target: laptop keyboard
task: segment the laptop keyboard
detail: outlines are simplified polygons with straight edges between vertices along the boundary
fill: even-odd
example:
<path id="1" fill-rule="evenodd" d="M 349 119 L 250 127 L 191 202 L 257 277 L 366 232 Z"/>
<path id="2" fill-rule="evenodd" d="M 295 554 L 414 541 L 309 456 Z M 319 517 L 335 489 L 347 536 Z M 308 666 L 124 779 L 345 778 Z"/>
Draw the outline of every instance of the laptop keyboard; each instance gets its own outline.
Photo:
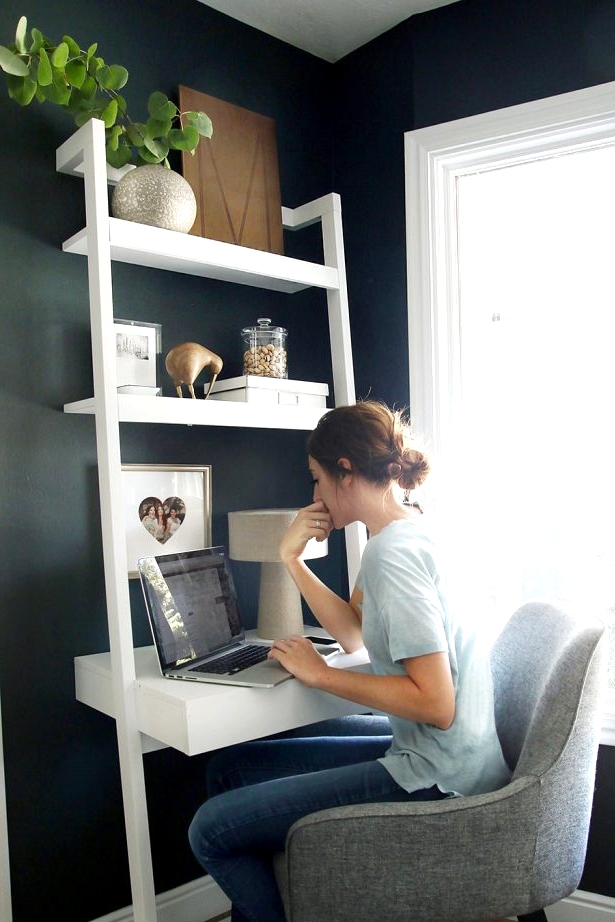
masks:
<path id="1" fill-rule="evenodd" d="M 268 646 L 257 644 L 245 645 L 239 649 L 217 659 L 194 667 L 191 671 L 222 675 L 234 675 L 257 663 L 261 662 L 267 658 L 269 650 Z"/>

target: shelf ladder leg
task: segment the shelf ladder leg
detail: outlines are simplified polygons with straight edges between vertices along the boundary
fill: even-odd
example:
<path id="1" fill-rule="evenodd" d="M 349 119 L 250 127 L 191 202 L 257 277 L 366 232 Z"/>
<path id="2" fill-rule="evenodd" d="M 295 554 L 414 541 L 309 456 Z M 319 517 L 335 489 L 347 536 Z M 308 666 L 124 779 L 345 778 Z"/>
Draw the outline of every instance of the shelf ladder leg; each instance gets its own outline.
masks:
<path id="1" fill-rule="evenodd" d="M 97 120 L 89 120 L 71 140 L 82 143 L 83 150 L 87 232 L 89 241 L 88 268 L 95 404 L 95 415 L 105 578 L 117 737 L 134 916 L 134 922 L 154 922 L 157 918 L 142 749 L 135 695 L 136 679 L 130 605 L 126 543 L 123 521 L 115 512 L 122 507 L 122 474 L 117 391 L 117 377 L 113 323 L 113 303 L 104 124 Z"/>

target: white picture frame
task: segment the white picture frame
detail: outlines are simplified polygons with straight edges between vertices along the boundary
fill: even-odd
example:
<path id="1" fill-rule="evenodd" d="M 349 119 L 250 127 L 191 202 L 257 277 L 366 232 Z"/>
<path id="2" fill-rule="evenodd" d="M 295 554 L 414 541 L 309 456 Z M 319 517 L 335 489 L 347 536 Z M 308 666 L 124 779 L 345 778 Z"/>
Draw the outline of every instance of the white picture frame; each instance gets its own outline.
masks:
<path id="1" fill-rule="evenodd" d="M 211 546 L 211 465 L 148 465 L 126 464 L 122 466 L 123 505 L 129 578 L 138 577 L 138 561 L 140 557 L 183 552 Z M 162 506 L 162 515 L 157 506 Z"/>
<path id="2" fill-rule="evenodd" d="M 115 319 L 113 323 L 114 328 L 116 355 L 117 387 L 158 388 L 158 369 L 161 350 L 161 324 Z"/>

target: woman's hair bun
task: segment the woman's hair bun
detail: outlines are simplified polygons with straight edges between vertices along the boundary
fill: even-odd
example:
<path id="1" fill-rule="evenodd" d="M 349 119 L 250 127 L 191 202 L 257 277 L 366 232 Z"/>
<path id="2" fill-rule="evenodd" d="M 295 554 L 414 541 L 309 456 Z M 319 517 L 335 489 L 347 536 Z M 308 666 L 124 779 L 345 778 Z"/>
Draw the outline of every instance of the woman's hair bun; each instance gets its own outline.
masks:
<path id="1" fill-rule="evenodd" d="M 399 480 L 401 486 L 406 490 L 412 490 L 421 486 L 428 476 L 430 471 L 430 462 L 426 455 L 416 448 L 409 448 L 404 452 L 405 456 L 402 465 Z"/>

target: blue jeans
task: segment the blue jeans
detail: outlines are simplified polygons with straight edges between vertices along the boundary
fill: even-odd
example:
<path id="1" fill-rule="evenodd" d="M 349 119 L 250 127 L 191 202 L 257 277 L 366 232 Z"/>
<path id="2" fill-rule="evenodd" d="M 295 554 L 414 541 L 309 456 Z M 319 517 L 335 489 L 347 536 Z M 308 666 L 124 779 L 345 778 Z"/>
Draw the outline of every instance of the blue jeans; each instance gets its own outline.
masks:
<path id="1" fill-rule="evenodd" d="M 295 821 L 306 815 L 329 807 L 367 803 L 438 799 L 443 796 L 437 789 L 423 790 L 409 794 L 400 787 L 378 761 L 390 745 L 391 737 L 387 719 L 365 717 L 364 735 L 290 735 L 242 744 L 217 752 L 208 764 L 208 799 L 197 811 L 189 829 L 189 841 L 196 858 L 229 897 L 233 905 L 232 922 L 285 922 L 286 918 L 273 871 L 272 855 L 283 850 L 288 830 Z M 325 730 L 348 732 L 342 720 L 304 729 L 305 733 L 321 733 Z M 368 734 L 374 728 L 378 735 Z"/>

